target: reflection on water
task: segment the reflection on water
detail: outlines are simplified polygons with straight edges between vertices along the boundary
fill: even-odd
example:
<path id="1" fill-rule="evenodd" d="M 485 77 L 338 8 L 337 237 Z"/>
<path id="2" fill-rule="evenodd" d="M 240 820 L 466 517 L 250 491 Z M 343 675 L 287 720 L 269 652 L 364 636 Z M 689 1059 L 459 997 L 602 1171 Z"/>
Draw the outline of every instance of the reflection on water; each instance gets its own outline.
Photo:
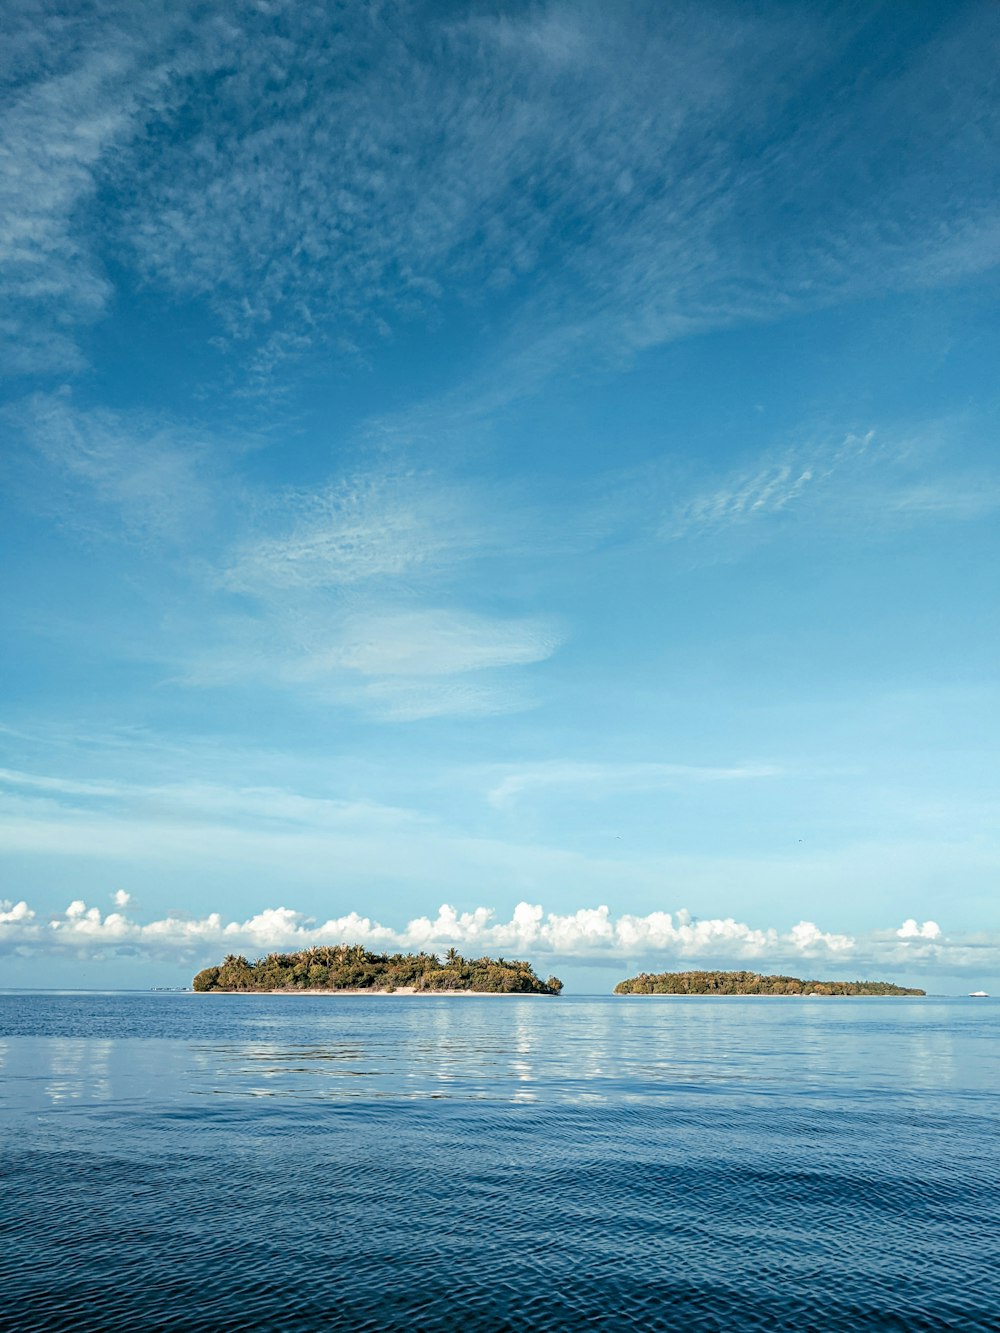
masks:
<path id="1" fill-rule="evenodd" d="M 158 1103 L 208 1095 L 238 1098 L 245 1093 L 312 1099 L 448 1096 L 461 1099 L 620 1100 L 664 1097 L 696 1087 L 727 1095 L 759 1096 L 787 1090 L 827 1098 L 852 1095 L 854 1090 L 909 1098 L 927 1092 L 990 1090 L 996 1073 L 996 1048 L 982 1043 L 997 1007 L 963 1005 L 963 1001 L 777 1001 L 605 999 L 518 1000 L 338 998 L 179 996 L 0 996 L 0 1014 L 10 1034 L 0 1047 L 7 1074 L 6 1096 L 27 1105 L 37 1093 L 51 1104 L 140 1100 L 147 1095 Z"/>
<path id="2" fill-rule="evenodd" d="M 996 1151 L 1000 1078 L 1000 1004 L 953 1001 L 350 998 L 156 995 L 0 996 L 0 1091 L 6 1127 L 0 1263 L 6 1322 L 21 1330 L 264 1329 L 412 1330 L 747 1329 L 853 1333 L 857 1330 L 986 1330 L 1000 1326 Z"/>
<path id="3" fill-rule="evenodd" d="M 45 1094 L 53 1104 L 75 1100 L 100 1101 L 112 1098 L 111 1065 L 113 1045 L 109 1040 L 88 1042 L 81 1039 L 56 1039 L 52 1040 L 48 1054 L 50 1074 L 45 1083 Z"/>

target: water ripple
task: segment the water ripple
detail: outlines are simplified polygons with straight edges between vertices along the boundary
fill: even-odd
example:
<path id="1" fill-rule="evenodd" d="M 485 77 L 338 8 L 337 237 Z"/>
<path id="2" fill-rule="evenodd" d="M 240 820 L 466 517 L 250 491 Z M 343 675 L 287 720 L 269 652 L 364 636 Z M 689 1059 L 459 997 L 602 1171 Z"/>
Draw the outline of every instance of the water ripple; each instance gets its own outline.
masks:
<path id="1" fill-rule="evenodd" d="M 5 1123 L 0 1244 L 4 1323 L 20 1333 L 335 1329 L 351 1333 L 488 1333 L 592 1329 L 798 1333 L 979 1333 L 1000 1327 L 1000 1213 L 996 1161 L 1000 1051 L 996 1006 L 883 1001 L 840 1005 L 650 1004 L 628 1001 L 345 1000 L 301 1006 L 294 997 L 0 997 Z"/>

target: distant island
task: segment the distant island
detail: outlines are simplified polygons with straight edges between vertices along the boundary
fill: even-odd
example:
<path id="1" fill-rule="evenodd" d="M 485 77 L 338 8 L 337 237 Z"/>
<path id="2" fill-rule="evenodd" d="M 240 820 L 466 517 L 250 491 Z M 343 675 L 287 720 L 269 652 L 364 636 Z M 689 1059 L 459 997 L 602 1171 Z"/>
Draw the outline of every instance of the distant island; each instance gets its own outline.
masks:
<path id="1" fill-rule="evenodd" d="M 435 954 L 379 954 L 366 951 L 362 946 L 338 945 L 290 953 L 272 953 L 252 963 L 242 956 L 228 955 L 220 966 L 203 969 L 194 977 L 192 985 L 196 992 L 311 992 L 428 993 L 469 992 L 473 993 L 559 995 L 563 983 L 552 975 L 543 983 L 528 962 L 483 957 L 471 960 L 464 958 L 452 947 L 441 962 Z"/>
<path id="2" fill-rule="evenodd" d="M 684 972 L 652 974 L 644 973 L 617 983 L 613 993 L 620 995 L 656 995 L 807 996 L 923 996 L 927 993 L 921 989 L 901 987 L 885 981 L 817 981 L 781 975 L 763 975 L 747 971 L 688 971 Z"/>

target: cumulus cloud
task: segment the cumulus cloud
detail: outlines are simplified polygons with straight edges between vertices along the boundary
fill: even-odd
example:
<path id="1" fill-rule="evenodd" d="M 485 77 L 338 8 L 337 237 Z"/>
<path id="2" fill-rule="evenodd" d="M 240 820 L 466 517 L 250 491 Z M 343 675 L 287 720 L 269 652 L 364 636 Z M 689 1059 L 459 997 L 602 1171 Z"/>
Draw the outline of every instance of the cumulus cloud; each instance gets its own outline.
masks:
<path id="1" fill-rule="evenodd" d="M 754 926 L 731 917 L 700 919 L 686 910 L 613 915 L 606 904 L 565 913 L 546 911 L 542 905 L 521 901 L 505 921 L 486 905 L 463 911 L 444 903 L 435 914 L 414 917 L 401 927 L 387 926 L 356 911 L 321 920 L 284 906 L 264 909 L 244 920 L 225 920 L 220 911 L 197 917 L 170 916 L 142 924 L 119 910 L 106 914 L 78 899 L 45 923 L 25 901 L 0 903 L 0 941 L 5 951 L 105 956 L 122 947 L 157 957 L 189 960 L 236 952 L 256 953 L 349 942 L 380 950 L 443 950 L 453 945 L 473 954 L 481 952 L 668 969 L 691 965 L 746 966 L 767 970 L 794 967 L 835 969 L 838 974 L 892 965 L 954 971 L 1000 965 L 1000 936 L 945 936 L 936 923 L 907 920 L 899 930 L 856 935 L 826 931 L 805 919 L 784 930 L 774 926 Z M 128 895 L 121 890 L 114 895 L 116 907 L 125 908 Z"/>
<path id="2" fill-rule="evenodd" d="M 15 903 L 5 900 L 0 903 L 0 927 L 16 930 L 26 930 L 35 919 L 35 913 L 24 900 Z"/>
<path id="3" fill-rule="evenodd" d="M 928 940 L 936 940 L 940 938 L 942 933 L 938 924 L 932 920 L 925 921 L 922 925 L 918 925 L 915 919 L 909 917 L 896 932 L 897 937 L 903 940 L 919 939 Z"/>

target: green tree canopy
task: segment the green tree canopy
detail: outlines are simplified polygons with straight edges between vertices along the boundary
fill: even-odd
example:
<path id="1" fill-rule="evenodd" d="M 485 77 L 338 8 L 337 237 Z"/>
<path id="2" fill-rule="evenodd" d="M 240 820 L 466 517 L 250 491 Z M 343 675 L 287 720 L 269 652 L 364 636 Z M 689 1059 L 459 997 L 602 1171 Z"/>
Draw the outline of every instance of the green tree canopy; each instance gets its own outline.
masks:
<path id="1" fill-rule="evenodd" d="M 434 954 L 382 954 L 369 952 L 359 945 L 342 945 L 322 946 L 294 953 L 272 953 L 252 963 L 242 956 L 228 955 L 220 966 L 202 969 L 192 981 L 195 991 L 355 990 L 388 991 L 410 988 L 423 992 L 460 991 L 491 993 L 559 995 L 563 983 L 553 976 L 543 983 L 529 962 L 484 957 L 474 960 L 465 959 L 453 948 L 448 950 L 442 963 Z"/>
<path id="2" fill-rule="evenodd" d="M 748 971 L 688 971 L 656 974 L 643 973 L 619 982 L 613 992 L 619 995 L 748 995 L 909 996 L 924 996 L 924 990 L 900 987 L 886 981 L 823 981 L 803 979 L 784 975 L 763 975 Z"/>

